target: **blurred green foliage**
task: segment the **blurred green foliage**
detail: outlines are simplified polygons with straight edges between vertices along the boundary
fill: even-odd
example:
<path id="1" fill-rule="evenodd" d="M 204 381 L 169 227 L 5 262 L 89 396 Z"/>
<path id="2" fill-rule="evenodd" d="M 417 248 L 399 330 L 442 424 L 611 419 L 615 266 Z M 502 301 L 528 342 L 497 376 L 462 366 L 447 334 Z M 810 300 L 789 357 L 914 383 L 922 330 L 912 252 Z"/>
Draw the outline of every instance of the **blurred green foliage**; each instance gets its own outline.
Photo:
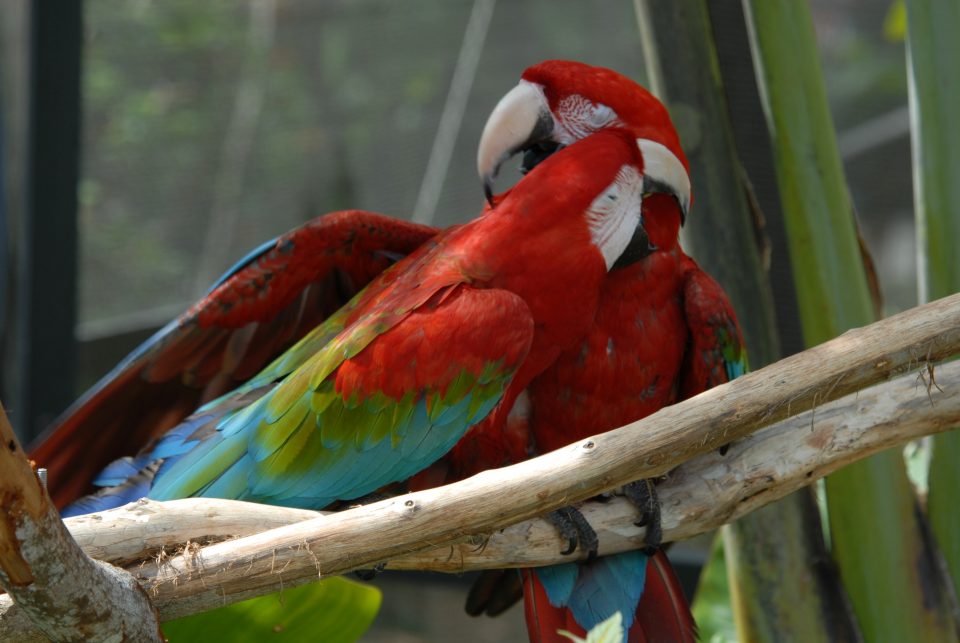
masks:
<path id="1" fill-rule="evenodd" d="M 703 570 L 691 607 L 701 640 L 705 643 L 734 643 L 738 640 L 734 622 L 734 617 L 730 599 L 730 590 L 722 535 L 717 531 L 706 565 Z"/>
<path id="2" fill-rule="evenodd" d="M 163 633 L 171 643 L 220 640 L 235 643 L 254 643 L 266 640 L 287 641 L 326 641 L 332 643 L 347 643 L 358 640 L 374 620 L 381 602 L 381 592 L 376 588 L 339 577 L 335 577 L 301 587 L 245 601 L 206 612 L 168 622 L 163 625 Z"/>

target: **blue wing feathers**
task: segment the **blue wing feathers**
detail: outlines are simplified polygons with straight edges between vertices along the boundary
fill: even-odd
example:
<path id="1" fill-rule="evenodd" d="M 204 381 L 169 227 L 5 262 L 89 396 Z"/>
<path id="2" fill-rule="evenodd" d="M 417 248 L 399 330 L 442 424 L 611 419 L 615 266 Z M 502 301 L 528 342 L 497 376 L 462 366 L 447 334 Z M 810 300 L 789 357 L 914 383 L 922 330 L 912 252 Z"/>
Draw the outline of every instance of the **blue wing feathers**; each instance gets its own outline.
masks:
<path id="1" fill-rule="evenodd" d="M 208 295 L 237 273 L 248 266 L 275 247 L 278 238 L 273 238 L 263 243 L 252 250 L 227 270 L 209 289 L 205 295 Z"/>
<path id="2" fill-rule="evenodd" d="M 65 518 L 113 509 L 138 500 L 147 495 L 151 481 L 144 476 L 143 479 L 133 479 L 121 485 L 111 487 L 96 494 L 85 496 L 70 504 L 61 511 L 61 517 Z"/>
<path id="3" fill-rule="evenodd" d="M 647 556 L 639 551 L 630 551 L 619 554 L 603 557 L 584 563 L 569 563 L 536 569 L 535 573 L 546 591 L 549 602 L 556 607 L 567 607 L 571 612 L 576 622 L 588 632 L 619 610 L 624 620 L 624 628 L 628 630 L 632 624 L 645 585 Z"/>
<path id="4" fill-rule="evenodd" d="M 386 439 L 387 432 L 380 441 L 346 441 L 323 430 L 325 424 L 336 425 L 349 420 L 349 414 L 366 414 L 363 403 L 350 410 L 344 404 L 333 404 L 320 414 L 312 414 L 309 402 L 303 400 L 278 418 L 290 422 L 283 427 L 269 426 L 262 431 L 265 397 L 222 421 L 200 441 L 194 436 L 198 426 L 209 425 L 216 417 L 215 413 L 201 414 L 178 427 L 161 441 L 151 455 L 151 459 L 178 456 L 176 463 L 169 462 L 157 475 L 149 496 L 160 500 L 196 495 L 202 496 L 243 498 L 283 505 L 293 502 L 300 506 L 323 507 L 337 500 L 348 500 L 368 494 L 383 486 L 408 477 L 428 466 L 452 448 L 469 426 L 481 420 L 495 407 L 500 395 L 484 401 L 472 414 L 473 396 L 469 395 L 431 418 L 424 398 L 415 404 L 410 413 L 397 414 L 385 407 L 378 411 L 378 422 L 401 420 L 400 425 L 390 425 L 388 430 L 403 437 L 398 440 Z M 134 469 L 130 464 L 119 465 L 111 474 L 114 482 Z M 304 426 L 315 421 L 316 427 Z"/>
<path id="5" fill-rule="evenodd" d="M 151 463 L 153 459 L 150 453 L 135 458 L 131 457 L 125 457 L 108 464 L 93 482 L 96 487 L 109 487 L 119 485 L 123 483 L 140 472 L 144 468 Z"/>
<path id="6" fill-rule="evenodd" d="M 166 435 L 146 457 L 113 465 L 103 476 L 104 482 L 117 483 L 148 462 L 162 461 L 155 475 L 136 491 L 158 500 L 195 496 L 235 498 L 281 505 L 322 508 L 338 500 L 356 499 L 423 470 L 451 449 L 473 424 L 483 419 L 496 406 L 519 363 L 505 370 L 502 359 L 477 376 L 462 375 L 451 383 L 429 383 L 408 391 L 397 401 L 380 392 L 361 395 L 358 386 L 339 392 L 333 382 L 341 363 L 329 357 L 342 346 L 358 353 L 398 321 L 370 333 L 368 319 L 353 337 L 349 328 L 279 384 L 260 388 L 247 384 L 205 406 Z M 517 310 L 505 308 L 505 319 L 512 322 Z"/>
<path id="7" fill-rule="evenodd" d="M 535 569 L 535 573 L 545 589 L 549 602 L 556 607 L 564 607 L 568 605 L 579 574 L 579 565 L 575 563 L 567 563 Z"/>

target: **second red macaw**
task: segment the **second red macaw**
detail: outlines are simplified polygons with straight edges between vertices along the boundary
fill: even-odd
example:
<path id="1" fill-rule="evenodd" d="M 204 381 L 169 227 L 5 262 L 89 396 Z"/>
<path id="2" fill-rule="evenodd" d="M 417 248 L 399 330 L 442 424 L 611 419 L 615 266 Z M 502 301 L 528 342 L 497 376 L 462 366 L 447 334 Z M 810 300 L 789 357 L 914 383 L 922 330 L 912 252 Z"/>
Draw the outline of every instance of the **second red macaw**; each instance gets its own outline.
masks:
<path id="1" fill-rule="evenodd" d="M 748 366 L 742 337 L 732 306 L 722 288 L 682 251 L 677 238 L 692 200 L 686 160 L 665 107 L 642 87 L 616 72 L 572 62 L 549 61 L 526 70 L 518 87 L 505 96 L 489 119 L 478 153 L 478 167 L 488 187 L 501 163 L 512 154 L 523 153 L 526 170 L 556 150 L 609 127 L 627 127 L 652 158 L 680 160 L 650 169 L 650 174 L 672 188 L 664 194 L 649 194 L 641 206 L 645 243 L 632 243 L 633 253 L 621 259 L 605 280 L 594 325 L 582 340 L 562 354 L 548 370 L 533 380 L 504 425 L 493 425 L 493 418 L 473 428 L 444 461 L 420 477 L 455 479 L 561 447 L 636 420 L 742 374 Z M 559 629 L 582 634 L 620 610 L 631 641 L 694 641 L 694 624 L 668 561 L 659 551 L 649 562 L 643 552 L 630 552 L 578 565 L 568 564 L 523 572 L 523 592 L 531 641 L 560 641 Z M 663 148 L 670 154 L 651 154 Z"/>

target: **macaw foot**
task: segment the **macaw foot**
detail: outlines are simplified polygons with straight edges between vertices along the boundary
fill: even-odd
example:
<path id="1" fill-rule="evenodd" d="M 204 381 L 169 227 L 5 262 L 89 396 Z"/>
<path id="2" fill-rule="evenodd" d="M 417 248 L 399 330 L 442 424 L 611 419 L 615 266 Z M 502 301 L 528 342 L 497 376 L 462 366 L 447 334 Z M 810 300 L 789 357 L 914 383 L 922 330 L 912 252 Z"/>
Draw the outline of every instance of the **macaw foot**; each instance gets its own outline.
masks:
<path id="1" fill-rule="evenodd" d="M 598 536 L 579 510 L 572 507 L 563 507 L 548 514 L 544 517 L 556 527 L 562 539 L 567 540 L 567 547 L 561 551 L 561 555 L 571 555 L 579 546 L 588 553 L 588 561 L 596 557 L 599 544 Z"/>
<path id="2" fill-rule="evenodd" d="M 376 577 L 386 567 L 386 563 L 382 562 L 369 569 L 360 569 L 354 570 L 353 574 L 359 579 L 363 581 L 369 581 Z"/>
<path id="3" fill-rule="evenodd" d="M 473 584 L 468 595 L 465 607 L 467 614 L 474 616 L 485 614 L 492 617 L 498 616 L 523 598 L 523 589 L 522 578 L 517 569 L 499 569 L 495 570 L 484 570 Z"/>
<path id="4" fill-rule="evenodd" d="M 646 526 L 645 546 L 644 551 L 647 555 L 653 555 L 659 547 L 662 541 L 661 508 L 653 480 L 646 479 L 629 483 L 623 487 L 623 492 L 626 498 L 639 509 L 641 517 L 634 525 L 639 526 Z"/>

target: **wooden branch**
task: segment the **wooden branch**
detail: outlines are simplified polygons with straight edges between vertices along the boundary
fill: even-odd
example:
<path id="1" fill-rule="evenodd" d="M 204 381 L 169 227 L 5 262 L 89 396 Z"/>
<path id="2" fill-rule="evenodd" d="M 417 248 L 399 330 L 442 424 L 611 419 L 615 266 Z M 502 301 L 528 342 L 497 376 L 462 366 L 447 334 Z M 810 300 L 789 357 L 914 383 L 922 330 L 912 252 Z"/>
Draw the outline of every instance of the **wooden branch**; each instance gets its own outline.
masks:
<path id="1" fill-rule="evenodd" d="M 557 507 L 576 502 L 635 479 L 660 475 L 699 452 L 709 454 L 673 473 L 661 489 L 667 537 L 676 539 L 736 517 L 856 458 L 925 432 L 940 430 L 957 422 L 957 395 L 921 388 L 917 374 L 926 375 L 929 362 L 960 353 L 960 294 L 863 328 L 664 410 L 644 420 L 512 467 L 484 473 L 455 485 L 401 497 L 205 547 L 189 546 L 184 553 L 144 564 L 136 569 L 137 578 L 150 592 L 165 620 L 434 547 L 446 548 L 427 557 L 435 566 L 452 570 L 466 569 L 470 547 L 451 550 L 445 546 L 474 534 L 489 533 Z M 894 408 L 892 389 L 860 394 L 865 404 L 852 410 L 818 405 L 906 370 L 915 374 L 896 384 L 904 401 Z M 547 526 L 529 524 L 503 532 L 521 532 L 523 545 L 542 552 L 511 564 L 526 565 L 551 561 L 557 542 Z M 614 551 L 608 532 L 620 533 L 629 547 L 636 547 L 639 531 L 619 528 L 634 518 L 631 508 L 611 503 L 623 516 L 601 535 L 601 551 Z M 785 416 L 814 407 L 813 413 L 776 427 L 773 433 L 735 442 L 725 457 L 713 451 Z M 954 364 L 937 369 L 940 386 L 960 386 Z M 868 429 L 872 421 L 856 422 L 871 405 L 884 417 L 878 429 Z M 497 546 L 498 534 L 485 546 L 488 552 Z"/>
<path id="2" fill-rule="evenodd" d="M 857 460 L 881 450 L 960 425 L 960 361 L 936 369 L 937 386 L 929 387 L 911 374 L 846 397 L 767 427 L 731 445 L 725 454 L 709 452 L 675 468 L 658 487 L 663 510 L 662 522 L 666 541 L 680 540 L 717 528 Z M 113 511 L 67 519 L 68 528 L 89 556 L 120 565 L 177 551 L 187 543 L 230 540 L 324 515 L 318 512 L 226 500 L 194 499 L 160 502 L 145 499 Z M 487 535 L 471 535 L 459 543 L 390 560 L 387 568 L 455 572 L 494 568 L 537 566 L 573 560 L 559 553 L 563 545 L 553 525 L 537 517 Z M 635 526 L 636 509 L 621 497 L 608 502 L 587 502 L 581 509 L 598 533 L 603 554 L 642 547 L 644 530 Z"/>
<path id="3" fill-rule="evenodd" d="M 0 558 L 0 583 L 22 611 L 19 622 L 23 623 L 24 614 L 50 639 L 56 641 L 109 640 L 163 641 L 156 612 L 146 594 L 129 573 L 105 563 L 91 560 L 81 550 L 71 536 L 31 467 L 0 406 Z"/>
<path id="4" fill-rule="evenodd" d="M 786 416 L 806 410 L 899 373 L 960 352 L 960 295 L 954 295 L 862 328 L 661 411 L 641 421 L 511 467 L 484 472 L 468 480 L 440 489 L 430 490 L 204 548 L 200 557 L 190 552 L 142 568 L 137 574 L 159 604 L 163 617 L 188 613 L 207 600 L 223 602 L 228 594 L 244 597 L 276 587 L 281 576 L 285 584 L 320 575 L 337 574 L 426 548 L 446 544 L 468 534 L 489 532 L 641 478 L 658 476 L 699 453 L 711 451 Z"/>

